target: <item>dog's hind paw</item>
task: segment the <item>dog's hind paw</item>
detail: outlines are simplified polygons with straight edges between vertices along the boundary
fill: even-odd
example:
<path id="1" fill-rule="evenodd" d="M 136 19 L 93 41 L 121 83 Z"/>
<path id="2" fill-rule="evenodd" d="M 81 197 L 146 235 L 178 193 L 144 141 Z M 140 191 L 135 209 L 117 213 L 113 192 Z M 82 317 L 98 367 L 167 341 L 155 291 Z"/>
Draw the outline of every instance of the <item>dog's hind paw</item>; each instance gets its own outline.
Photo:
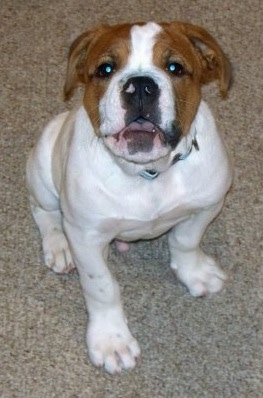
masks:
<path id="1" fill-rule="evenodd" d="M 176 270 L 179 280 L 188 288 L 191 295 L 195 297 L 201 297 L 210 294 L 216 293 L 222 290 L 224 283 L 227 278 L 226 274 L 218 267 L 214 259 L 204 254 L 201 256 L 203 261 L 193 266 L 189 265 L 186 265 Z"/>
<path id="2" fill-rule="evenodd" d="M 66 237 L 62 231 L 56 231 L 43 239 L 43 249 L 45 264 L 55 272 L 58 273 L 68 273 L 75 268 L 70 251 Z"/>

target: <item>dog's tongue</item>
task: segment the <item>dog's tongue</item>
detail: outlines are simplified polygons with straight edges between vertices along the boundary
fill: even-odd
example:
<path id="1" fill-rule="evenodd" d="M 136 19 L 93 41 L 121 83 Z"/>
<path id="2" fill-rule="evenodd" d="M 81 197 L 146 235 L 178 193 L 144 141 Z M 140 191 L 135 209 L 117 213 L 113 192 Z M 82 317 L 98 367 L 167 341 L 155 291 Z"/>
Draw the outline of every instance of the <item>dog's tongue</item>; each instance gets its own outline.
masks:
<path id="1" fill-rule="evenodd" d="M 155 132 L 155 128 L 154 124 L 146 120 L 142 122 L 136 121 L 135 121 L 131 123 L 127 126 L 127 130 L 132 131 L 142 131 L 151 132 Z"/>

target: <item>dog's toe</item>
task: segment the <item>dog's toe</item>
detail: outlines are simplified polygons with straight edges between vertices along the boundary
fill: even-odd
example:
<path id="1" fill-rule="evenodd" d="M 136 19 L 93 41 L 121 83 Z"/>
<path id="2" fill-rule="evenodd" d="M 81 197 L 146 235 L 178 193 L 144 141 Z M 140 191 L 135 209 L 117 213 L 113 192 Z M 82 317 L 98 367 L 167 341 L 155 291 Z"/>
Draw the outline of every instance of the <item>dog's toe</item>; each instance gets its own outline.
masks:
<path id="1" fill-rule="evenodd" d="M 204 255 L 201 263 L 194 266 L 183 267 L 177 271 L 178 276 L 181 281 L 186 285 L 189 290 L 190 294 L 195 297 L 201 297 L 206 295 L 216 293 L 223 289 L 224 282 L 227 278 L 226 274 L 217 266 L 215 262 L 211 257 Z"/>
<path id="2" fill-rule="evenodd" d="M 95 366 L 103 366 L 108 373 L 113 374 L 117 374 L 124 370 L 128 370 L 134 368 L 136 365 L 136 360 L 140 355 L 140 349 L 137 342 L 130 333 L 126 325 L 126 324 L 116 326 L 116 325 L 104 325 L 102 329 L 100 324 L 91 324 L 88 331 L 87 337 L 90 359 Z"/>

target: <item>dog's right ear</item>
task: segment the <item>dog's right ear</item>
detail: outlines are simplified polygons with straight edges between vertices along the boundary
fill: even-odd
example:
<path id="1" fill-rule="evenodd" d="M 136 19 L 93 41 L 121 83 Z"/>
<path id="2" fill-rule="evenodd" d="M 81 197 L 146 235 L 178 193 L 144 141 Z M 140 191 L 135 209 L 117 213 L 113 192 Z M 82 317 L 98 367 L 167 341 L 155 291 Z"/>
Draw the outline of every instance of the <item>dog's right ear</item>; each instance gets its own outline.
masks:
<path id="1" fill-rule="evenodd" d="M 85 32 L 75 39 L 70 47 L 68 58 L 68 63 L 67 67 L 66 78 L 64 86 L 64 100 L 66 101 L 72 98 L 75 88 L 85 83 L 85 67 L 88 50 L 91 44 L 97 37 L 103 28 L 102 26 L 101 26 L 89 31 Z"/>

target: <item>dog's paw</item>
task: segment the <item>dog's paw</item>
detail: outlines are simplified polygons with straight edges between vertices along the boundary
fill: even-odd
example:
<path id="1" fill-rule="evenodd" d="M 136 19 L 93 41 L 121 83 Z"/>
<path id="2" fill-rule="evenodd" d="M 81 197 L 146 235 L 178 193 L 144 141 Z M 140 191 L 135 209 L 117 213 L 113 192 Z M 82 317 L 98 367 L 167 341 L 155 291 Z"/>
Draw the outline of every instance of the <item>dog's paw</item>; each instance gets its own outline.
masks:
<path id="1" fill-rule="evenodd" d="M 186 265 L 177 268 L 177 275 L 181 282 L 188 288 L 191 295 L 195 297 L 201 297 L 210 294 L 219 292 L 223 287 L 224 282 L 227 278 L 226 274 L 217 266 L 214 259 L 202 253 L 202 261 L 198 262 L 198 264 L 190 265 Z"/>
<path id="2" fill-rule="evenodd" d="M 99 321 L 91 321 L 87 333 L 87 343 L 91 362 L 96 366 L 104 367 L 107 372 L 111 374 L 119 373 L 123 370 L 133 369 L 136 365 L 136 360 L 140 355 L 140 349 L 138 344 L 129 331 L 129 330 L 125 322 L 119 322 L 115 324 L 109 322 L 105 320 Z"/>
<path id="3" fill-rule="evenodd" d="M 70 251 L 67 240 L 65 236 L 62 231 L 58 231 L 43 239 L 43 249 L 45 264 L 55 272 L 58 273 L 68 273 L 75 268 Z"/>

